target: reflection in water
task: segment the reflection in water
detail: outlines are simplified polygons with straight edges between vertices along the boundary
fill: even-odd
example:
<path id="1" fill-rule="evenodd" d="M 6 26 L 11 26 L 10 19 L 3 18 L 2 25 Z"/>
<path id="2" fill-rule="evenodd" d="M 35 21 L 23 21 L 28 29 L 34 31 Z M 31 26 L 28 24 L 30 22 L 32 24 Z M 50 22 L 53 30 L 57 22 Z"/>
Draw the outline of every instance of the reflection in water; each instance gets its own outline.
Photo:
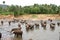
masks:
<path id="1" fill-rule="evenodd" d="M 35 29 L 39 29 L 39 26 L 35 26 Z"/>
<path id="2" fill-rule="evenodd" d="M 60 31 L 59 33 L 59 40 L 60 40 Z"/>
<path id="3" fill-rule="evenodd" d="M 46 30 L 46 27 L 43 27 L 44 30 Z"/>
<path id="4" fill-rule="evenodd" d="M 31 40 L 33 39 L 28 39 Z"/>
<path id="5" fill-rule="evenodd" d="M 14 34 L 12 34 L 9 32 L 6 31 L 11 31 L 11 29 L 16 28 L 18 27 L 18 23 L 20 22 L 12 23 L 12 21 L 10 26 L 9 27 L 8 22 L 4 22 L 4 25 L 2 26 L 0 26 L 0 32 L 2 33 L 2 37 L 1 40 L 59 40 L 59 34 L 58 34 L 60 31 L 60 27 L 58 27 L 58 24 L 57 26 L 56 24 L 54 28 L 51 28 L 49 24 L 52 22 L 48 22 L 47 23 L 46 27 L 42 27 L 40 22 L 39 25 L 40 26 L 35 26 L 34 24 L 34 28 L 30 29 L 26 29 L 25 25 L 26 26 L 25 24 L 21 24 L 23 33 L 22 39 L 19 35 L 19 37 L 14 36 Z M 55 23 L 57 23 L 57 21 L 53 21 L 53 23 L 57 24 Z M 50 32 L 53 31 L 55 32 Z M 58 22 L 60 22 L 59 20 Z M 35 23 L 34 21 L 33 23 Z M 37 21 L 37 23 L 38 23 L 38 22 Z M 44 25 L 45 25 L 45 24 L 44 23 Z M 38 29 L 38 30 L 37 31 L 37 29 Z M 44 30 L 43 31 L 43 29 L 44 29 Z M 51 30 L 50 31 L 50 29 L 51 29 Z M 45 30 L 46 30 L 46 31 L 45 32 Z M 31 38 L 33 39 L 30 39 Z"/>
<path id="6" fill-rule="evenodd" d="M 54 32 L 55 28 L 50 28 L 52 32 L 53 30 Z"/>
<path id="7" fill-rule="evenodd" d="M 23 38 L 19 37 L 14 36 L 13 40 L 23 40 L 21 39 Z"/>
<path id="8" fill-rule="evenodd" d="M 35 28 L 31 29 L 26 29 L 26 32 L 33 31 L 34 29 Z"/>
<path id="9" fill-rule="evenodd" d="M 26 29 L 26 32 L 29 32 L 29 29 Z"/>

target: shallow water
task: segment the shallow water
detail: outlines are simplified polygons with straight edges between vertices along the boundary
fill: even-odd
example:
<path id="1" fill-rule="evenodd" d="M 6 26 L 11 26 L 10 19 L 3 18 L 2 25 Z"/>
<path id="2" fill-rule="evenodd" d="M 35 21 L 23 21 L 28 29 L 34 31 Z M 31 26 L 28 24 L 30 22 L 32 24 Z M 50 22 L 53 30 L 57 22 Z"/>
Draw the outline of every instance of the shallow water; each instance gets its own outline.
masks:
<path id="1" fill-rule="evenodd" d="M 14 34 L 10 33 L 11 29 L 13 28 L 17 28 L 18 26 L 19 21 L 18 23 L 11 23 L 10 27 L 8 23 L 8 22 L 4 20 L 4 24 L 2 26 L 0 22 L 0 32 L 2 33 L 2 37 L 1 40 L 27 40 L 31 39 L 36 40 L 59 40 L 59 37 L 60 33 L 59 35 L 60 29 L 60 25 L 58 28 L 57 22 L 60 22 L 59 20 L 54 20 L 53 23 L 57 24 L 55 26 L 55 30 L 51 30 L 49 25 L 50 23 L 48 20 L 47 23 L 46 29 L 44 29 L 41 27 L 40 21 L 33 21 L 32 24 L 37 23 L 39 23 L 40 24 L 39 28 L 36 28 L 34 25 L 34 30 L 30 30 L 27 32 L 25 28 L 25 24 L 21 24 L 22 29 L 23 33 L 23 34 L 22 38 L 18 37 L 15 37 Z M 30 22 L 30 23 L 32 22 L 28 21 L 26 22 Z"/>

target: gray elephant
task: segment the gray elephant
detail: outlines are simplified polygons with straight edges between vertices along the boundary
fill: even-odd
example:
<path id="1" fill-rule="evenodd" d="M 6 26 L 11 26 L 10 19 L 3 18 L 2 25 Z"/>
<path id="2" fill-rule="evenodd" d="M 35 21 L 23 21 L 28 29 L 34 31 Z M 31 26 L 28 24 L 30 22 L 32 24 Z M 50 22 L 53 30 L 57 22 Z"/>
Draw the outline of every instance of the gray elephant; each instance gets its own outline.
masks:
<path id="1" fill-rule="evenodd" d="M 8 22 L 10 27 L 11 24 L 11 21 Z"/>
<path id="2" fill-rule="evenodd" d="M 37 23 L 35 23 L 36 28 L 38 26 L 40 25 Z"/>
<path id="3" fill-rule="evenodd" d="M 60 23 L 58 21 L 57 25 L 60 26 Z"/>
<path id="4" fill-rule="evenodd" d="M 18 38 L 19 34 L 22 38 L 23 30 L 22 32 L 20 28 L 14 28 L 10 31 L 13 32 Z"/>
<path id="5" fill-rule="evenodd" d="M 48 21 L 52 22 L 52 19 L 48 19 Z"/>
<path id="6" fill-rule="evenodd" d="M 50 26 L 51 29 L 55 29 L 55 23 L 51 23 Z"/>
<path id="7" fill-rule="evenodd" d="M 3 21 L 1 21 L 2 26 L 3 25 Z"/>
<path id="8" fill-rule="evenodd" d="M 34 27 L 34 25 L 28 24 L 26 25 L 26 29 L 33 29 Z"/>
<path id="9" fill-rule="evenodd" d="M 18 24 L 18 27 L 21 28 L 21 24 Z"/>
<path id="10" fill-rule="evenodd" d="M 39 24 L 37 23 L 35 23 L 35 28 L 38 29 L 39 29 Z"/>
<path id="11" fill-rule="evenodd" d="M 41 24 L 42 27 L 46 27 L 47 23 L 46 21 L 42 21 Z"/>

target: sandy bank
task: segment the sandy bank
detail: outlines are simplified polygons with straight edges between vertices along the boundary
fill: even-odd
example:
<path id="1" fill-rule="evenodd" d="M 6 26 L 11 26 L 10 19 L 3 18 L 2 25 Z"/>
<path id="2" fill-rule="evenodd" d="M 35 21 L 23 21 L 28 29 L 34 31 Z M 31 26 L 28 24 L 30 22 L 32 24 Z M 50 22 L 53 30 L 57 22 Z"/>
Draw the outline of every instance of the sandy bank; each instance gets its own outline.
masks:
<path id="1" fill-rule="evenodd" d="M 55 19 L 60 20 L 60 16 L 57 14 L 28 14 L 30 15 L 26 14 L 28 15 L 23 15 L 16 17 L 12 16 L 14 15 L 10 15 L 4 16 L 6 15 L 0 15 L 0 19 L 8 19 L 12 20 L 14 18 L 18 19 L 31 20 L 45 20 L 50 19 L 57 20 Z"/>

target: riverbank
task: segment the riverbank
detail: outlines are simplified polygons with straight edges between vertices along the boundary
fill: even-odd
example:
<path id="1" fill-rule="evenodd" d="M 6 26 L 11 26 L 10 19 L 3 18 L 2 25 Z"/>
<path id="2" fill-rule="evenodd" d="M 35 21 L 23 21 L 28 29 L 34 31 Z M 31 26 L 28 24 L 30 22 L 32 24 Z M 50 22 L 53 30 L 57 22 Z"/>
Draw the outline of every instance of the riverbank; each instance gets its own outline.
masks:
<path id="1" fill-rule="evenodd" d="M 60 20 L 60 18 L 59 14 L 27 14 L 25 15 L 21 15 L 17 17 L 15 17 L 12 15 L 0 15 L 0 19 L 11 19 L 12 21 L 13 18 L 26 20 L 45 20 L 49 19 L 56 20 Z"/>

